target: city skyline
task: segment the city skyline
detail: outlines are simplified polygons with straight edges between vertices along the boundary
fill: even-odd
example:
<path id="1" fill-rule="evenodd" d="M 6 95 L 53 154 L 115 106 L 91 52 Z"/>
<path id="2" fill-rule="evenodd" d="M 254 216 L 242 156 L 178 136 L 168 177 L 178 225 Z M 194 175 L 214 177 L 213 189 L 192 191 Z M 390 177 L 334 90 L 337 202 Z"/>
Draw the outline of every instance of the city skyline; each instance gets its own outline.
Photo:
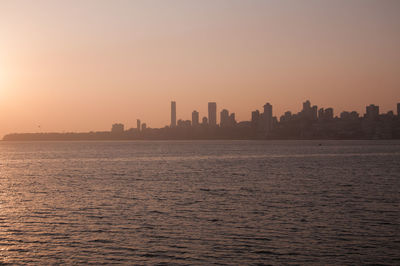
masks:
<path id="1" fill-rule="evenodd" d="M 235 110 L 235 118 L 240 121 L 247 120 L 254 106 L 263 106 L 265 98 L 274 105 L 274 115 L 281 116 L 287 109 L 296 112 L 302 108 L 298 103 L 307 99 L 322 106 L 331 106 L 336 110 L 355 110 L 360 113 L 364 111 L 365 105 L 373 103 L 379 105 L 382 112 L 388 112 L 400 99 L 400 34 L 400 2 L 364 0 L 342 1 L 275 1 L 175 1 L 171 2 L 109 1 L 68 2 L 60 1 L 0 1 L 0 134 L 12 132 L 50 131 L 78 131 L 103 130 L 116 120 L 133 127 L 136 115 L 144 121 L 151 121 L 150 127 L 163 127 L 170 118 L 168 103 L 172 99 L 179 103 L 180 119 L 189 120 L 194 109 L 200 113 L 200 121 L 209 108 L 203 104 L 209 101 L 220 103 L 228 110 Z"/>
<path id="2" fill-rule="evenodd" d="M 216 265 L 234 264 L 239 265 L 397 265 L 400 261 L 399 207 L 400 201 L 400 0 L 77 0 L 0 0 L 0 176 L 1 236 L 0 265 Z"/>
<path id="3" fill-rule="evenodd" d="M 330 127 L 335 126 L 332 122 L 342 121 L 347 123 L 345 130 L 352 128 L 351 131 L 355 130 L 354 127 L 361 127 L 352 133 L 357 134 L 364 130 L 364 137 L 370 138 L 374 136 L 378 138 L 396 138 L 400 137 L 400 102 L 396 104 L 395 108 L 387 112 L 381 112 L 379 106 L 374 104 L 365 105 L 365 112 L 359 112 L 352 110 L 344 110 L 337 112 L 341 114 L 335 115 L 334 108 L 315 105 L 311 105 L 311 101 L 307 100 L 302 103 L 302 108 L 298 113 L 288 110 L 280 116 L 274 116 L 273 109 L 273 105 L 268 102 L 262 106 L 262 110 L 256 109 L 250 113 L 250 119 L 240 121 L 236 119 L 235 112 L 231 112 L 223 107 L 219 109 L 216 102 L 207 102 L 208 110 L 205 116 L 200 120 L 200 113 L 194 109 L 191 113 L 191 119 L 185 119 L 179 118 L 177 110 L 177 101 L 170 101 L 170 123 L 158 128 L 147 126 L 147 123 L 139 118 L 136 119 L 136 127 L 127 126 L 123 123 L 119 122 L 113 122 L 110 132 L 114 134 L 136 133 L 146 133 L 148 129 L 165 129 L 201 128 L 214 128 L 229 129 L 235 131 L 239 128 L 250 130 L 250 135 L 244 138 L 269 138 L 274 135 L 274 138 L 280 138 L 278 132 L 289 125 L 293 131 L 293 125 L 298 127 L 300 122 L 300 128 L 308 130 L 312 128 L 311 124 L 316 123 L 324 123 L 325 128 L 327 122 L 331 123 Z M 43 133 L 61 133 L 61 132 L 13 132 L 6 135 L 7 139 L 15 134 L 26 133 L 30 134 Z M 96 131 L 91 129 L 89 134 L 96 133 L 105 133 L 107 130 Z M 86 133 L 69 131 L 64 133 Z M 354 135 L 348 138 L 360 138 Z M 381 122 L 385 122 L 384 126 Z"/>
<path id="4" fill-rule="evenodd" d="M 192 126 L 197 126 L 205 123 L 209 126 L 220 126 L 229 125 L 231 119 L 234 123 L 247 122 L 254 120 L 256 116 L 265 115 L 266 121 L 265 130 L 268 131 L 272 128 L 273 120 L 274 118 L 277 122 L 281 122 L 288 118 L 287 115 L 296 115 L 296 111 L 289 110 L 285 111 L 282 115 L 278 116 L 273 114 L 273 105 L 268 102 L 263 106 L 263 112 L 261 113 L 259 109 L 261 108 L 255 110 L 250 113 L 249 119 L 245 120 L 236 120 L 235 112 L 229 114 L 230 111 L 222 107 L 220 113 L 216 102 L 208 102 L 208 111 L 203 116 L 196 110 L 191 111 L 191 119 L 179 118 L 177 110 L 177 101 L 171 101 L 171 120 L 169 127 L 173 128 L 179 125 L 178 121 L 185 122 L 190 121 Z M 305 100 L 302 104 L 302 109 L 297 113 L 306 113 L 306 115 L 315 120 L 324 117 L 331 119 L 338 118 L 343 118 L 347 116 L 356 115 L 357 118 L 361 118 L 371 116 L 376 116 L 390 114 L 390 113 L 395 116 L 400 116 L 400 102 L 395 105 L 394 108 L 386 112 L 382 112 L 379 105 L 371 104 L 364 106 L 365 112 L 358 112 L 355 110 L 340 110 L 335 112 L 335 108 L 331 107 L 321 107 L 317 105 L 311 106 L 310 100 Z M 140 119 L 137 119 L 138 123 L 136 128 L 140 128 Z M 169 126 L 167 124 L 159 128 Z M 201 116 L 203 122 L 200 121 Z M 210 116 L 212 120 L 210 124 Z"/>
<path id="5" fill-rule="evenodd" d="M 184 112 L 187 110 L 191 110 L 191 108 L 186 106 L 184 111 L 177 110 L 177 101 L 170 101 L 170 109 L 169 122 L 165 121 L 161 122 L 160 126 L 152 126 L 154 125 L 159 125 L 148 119 L 145 125 L 154 128 L 162 128 L 166 126 L 172 127 L 177 126 L 178 120 L 189 121 L 187 120 L 193 121 L 193 112 L 196 112 L 199 120 L 199 124 L 202 124 L 202 119 L 207 118 L 207 124 L 209 123 L 210 107 L 210 103 L 215 106 L 215 125 L 220 125 L 220 110 L 229 110 L 225 107 L 223 105 L 219 111 L 217 102 L 209 102 L 201 107 L 196 109 L 189 112 Z M 25 132 L 77 132 L 100 131 L 107 130 L 110 124 L 122 124 L 128 128 L 136 128 L 141 126 L 144 119 L 135 116 L 135 114 L 127 114 L 133 119 L 127 120 L 115 119 L 102 128 L 90 128 L 90 126 L 85 130 L 70 130 L 66 129 L 60 130 L 46 130 L 47 127 L 43 127 L 40 123 L 37 123 L 37 127 L 32 127 L 33 130 L 29 131 L 14 131 L 2 132 L 1 136 L 12 133 Z M 270 110 L 271 116 L 277 117 L 278 121 L 288 113 L 294 114 L 297 112 L 301 112 L 305 107 L 305 105 L 311 101 L 306 99 L 301 103 L 298 104 L 298 109 L 294 110 L 285 110 L 281 107 L 275 105 L 273 109 L 284 110 L 279 113 L 272 113 L 272 106 L 269 102 L 265 105 L 271 105 L 266 107 L 264 104 L 255 109 L 251 107 L 248 114 L 240 114 L 238 117 L 233 109 L 233 114 L 238 121 L 251 121 L 254 110 L 263 111 Z M 330 112 L 332 117 L 340 117 L 341 112 L 357 112 L 361 117 L 367 113 L 368 106 L 378 106 L 379 114 L 384 114 L 392 111 L 394 114 L 398 114 L 400 110 L 400 104 L 398 100 L 391 108 L 383 108 L 377 104 L 371 103 L 364 105 L 361 110 L 355 109 L 338 110 L 336 107 L 329 107 L 324 110 Z M 317 113 L 319 117 L 320 110 L 319 105 L 315 105 L 312 107 L 318 107 Z M 53 125 L 47 125 L 50 129 Z M 203 110 L 203 112 L 196 111 L 198 110 Z M 166 113 L 161 110 L 161 113 Z M 173 125 L 173 120 L 175 124 Z"/>

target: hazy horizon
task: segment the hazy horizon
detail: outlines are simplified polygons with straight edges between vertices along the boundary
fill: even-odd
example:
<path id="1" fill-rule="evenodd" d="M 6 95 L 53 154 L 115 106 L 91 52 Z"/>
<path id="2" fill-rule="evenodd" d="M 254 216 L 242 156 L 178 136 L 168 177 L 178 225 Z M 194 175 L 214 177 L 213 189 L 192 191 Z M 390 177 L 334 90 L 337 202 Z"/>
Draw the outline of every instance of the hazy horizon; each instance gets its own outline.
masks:
<path id="1" fill-rule="evenodd" d="M 113 122 L 122 122 L 128 127 L 136 127 L 136 119 L 140 119 L 150 127 L 162 127 L 170 123 L 170 101 L 177 101 L 177 119 L 190 119 L 192 110 L 200 111 L 200 117 L 207 116 L 207 102 L 217 102 L 218 112 L 225 108 L 235 113 L 238 121 L 250 120 L 251 112 L 269 102 L 273 105 L 273 114 L 278 117 L 288 110 L 299 112 L 305 99 L 320 107 L 333 107 L 337 116 L 340 111 L 357 111 L 364 115 L 366 105 L 379 104 L 381 112 L 394 111 L 400 99 L 400 15 L 400 1 L 394 1 L 200 1 L 5 1 L 0 1 L 0 136 L 11 132 L 98 131 L 109 130 Z"/>

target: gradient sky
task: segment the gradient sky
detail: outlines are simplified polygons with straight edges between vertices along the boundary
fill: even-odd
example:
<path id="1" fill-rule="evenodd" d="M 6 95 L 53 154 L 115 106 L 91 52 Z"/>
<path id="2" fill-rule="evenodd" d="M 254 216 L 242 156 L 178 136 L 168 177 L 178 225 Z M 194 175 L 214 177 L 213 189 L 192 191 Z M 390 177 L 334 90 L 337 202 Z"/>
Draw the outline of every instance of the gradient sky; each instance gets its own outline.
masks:
<path id="1" fill-rule="evenodd" d="M 260 109 L 267 101 L 273 105 L 275 115 L 279 117 L 285 110 L 300 111 L 302 102 L 308 99 L 320 107 L 333 107 L 336 114 L 344 110 L 356 110 L 363 114 L 367 104 L 377 103 L 383 112 L 395 109 L 395 104 L 400 101 L 400 1 L 337 0 L 293 1 L 284 0 L 268 1 L 221 1 L 133 1 L 109 0 L 36 1 L 0 0 L 0 136 L 14 132 L 110 130 L 112 122 L 123 122 L 128 127 L 135 127 L 137 117 L 152 127 L 162 127 L 170 122 L 170 100 L 177 101 L 177 118 L 190 119 L 192 110 L 198 110 L 201 117 L 206 115 L 208 101 L 217 101 L 219 111 L 223 108 L 234 111 L 238 120 L 250 120 L 251 110 Z"/>

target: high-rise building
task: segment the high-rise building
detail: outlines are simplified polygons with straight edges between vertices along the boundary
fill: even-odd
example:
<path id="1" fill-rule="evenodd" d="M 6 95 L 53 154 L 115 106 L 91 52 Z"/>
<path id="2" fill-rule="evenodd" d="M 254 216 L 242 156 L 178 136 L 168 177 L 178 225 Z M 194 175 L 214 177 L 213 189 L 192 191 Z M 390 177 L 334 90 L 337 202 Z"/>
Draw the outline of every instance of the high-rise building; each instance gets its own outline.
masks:
<path id="1" fill-rule="evenodd" d="M 307 101 L 303 103 L 303 110 L 301 110 L 305 113 L 309 112 L 309 111 L 311 108 L 311 104 L 309 100 L 307 100 Z"/>
<path id="2" fill-rule="evenodd" d="M 286 111 L 280 118 L 280 122 L 285 122 L 290 121 L 292 117 L 292 113 L 290 111 Z"/>
<path id="3" fill-rule="evenodd" d="M 199 112 L 195 111 L 193 111 L 192 114 L 192 126 L 198 126 L 199 124 Z"/>
<path id="4" fill-rule="evenodd" d="M 191 121 L 189 120 L 183 120 L 179 119 L 177 123 L 177 126 L 181 128 L 187 128 L 191 126 Z"/>
<path id="5" fill-rule="evenodd" d="M 171 125 L 169 126 L 174 127 L 176 127 L 177 123 L 176 125 L 176 103 L 175 101 L 171 101 Z"/>
<path id="6" fill-rule="evenodd" d="M 207 117 L 203 117 L 202 120 L 202 125 L 204 126 L 208 125 L 208 121 Z"/>
<path id="7" fill-rule="evenodd" d="M 344 111 L 340 113 L 340 118 L 345 120 L 350 119 L 350 113 L 348 111 Z"/>
<path id="8" fill-rule="evenodd" d="M 208 105 L 208 124 L 211 126 L 216 126 L 217 124 L 216 118 L 218 117 L 216 116 L 217 110 L 217 106 L 215 102 L 209 102 Z"/>
<path id="9" fill-rule="evenodd" d="M 251 121 L 252 123 L 257 122 L 258 122 L 260 114 L 259 110 L 254 111 L 252 112 Z"/>
<path id="10" fill-rule="evenodd" d="M 379 114 L 379 106 L 377 106 L 373 104 L 372 104 L 366 107 L 366 117 L 369 119 L 373 120 L 377 118 L 378 118 Z"/>
<path id="11" fill-rule="evenodd" d="M 327 120 L 332 120 L 334 116 L 333 112 L 333 108 L 326 108 L 324 114 L 324 118 Z"/>
<path id="12" fill-rule="evenodd" d="M 111 132 L 114 133 L 123 133 L 124 131 L 124 125 L 120 123 L 116 123 L 112 125 L 112 127 Z"/>
<path id="13" fill-rule="evenodd" d="M 320 108 L 318 111 L 318 118 L 319 120 L 323 120 L 324 118 L 324 108 Z"/>
<path id="14" fill-rule="evenodd" d="M 323 121 L 328 121 L 333 119 L 334 117 L 334 112 L 333 108 L 325 108 L 327 109 L 322 108 L 318 110 L 318 120 Z M 342 115 L 346 117 L 346 114 L 342 113 L 344 114 Z"/>
<path id="15" fill-rule="evenodd" d="M 317 120 L 318 118 L 318 107 L 315 105 L 314 105 L 311 110 L 312 114 L 312 120 Z"/>
<path id="16" fill-rule="evenodd" d="M 236 121 L 235 117 L 235 113 L 231 113 L 229 117 L 229 125 L 231 126 L 235 126 L 237 122 Z"/>
<path id="17" fill-rule="evenodd" d="M 253 129 L 254 130 L 258 129 L 259 126 L 260 114 L 259 110 L 255 110 L 257 111 L 253 111 L 251 117 L 251 126 Z"/>
<path id="18" fill-rule="evenodd" d="M 268 132 L 272 129 L 272 110 L 272 105 L 270 103 L 266 103 L 264 106 L 264 111 L 263 115 L 264 119 L 264 123 L 265 131 Z"/>
<path id="19" fill-rule="evenodd" d="M 303 103 L 303 108 L 301 112 L 301 116 L 303 119 L 310 120 L 317 120 L 318 118 L 318 107 L 315 105 L 311 107 L 311 104 L 309 100 L 308 100 Z"/>
<path id="20" fill-rule="evenodd" d="M 220 126 L 223 127 L 228 126 L 229 124 L 229 111 L 225 109 L 223 109 L 220 113 Z"/>
<path id="21" fill-rule="evenodd" d="M 141 129 L 141 120 L 139 119 L 137 119 L 137 131 L 140 131 Z"/>
<path id="22" fill-rule="evenodd" d="M 351 111 L 353 112 L 350 112 L 350 118 L 353 119 L 358 119 L 359 118 L 359 114 L 355 111 Z"/>

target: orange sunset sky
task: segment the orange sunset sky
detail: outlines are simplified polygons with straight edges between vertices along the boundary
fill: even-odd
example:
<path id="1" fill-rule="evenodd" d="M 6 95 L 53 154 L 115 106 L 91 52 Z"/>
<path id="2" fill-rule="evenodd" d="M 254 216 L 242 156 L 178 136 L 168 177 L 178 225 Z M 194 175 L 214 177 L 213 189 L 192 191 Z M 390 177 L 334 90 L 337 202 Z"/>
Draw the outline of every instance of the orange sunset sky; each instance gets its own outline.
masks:
<path id="1" fill-rule="evenodd" d="M 0 0 L 0 135 L 16 132 L 109 130 L 113 122 L 122 122 L 128 127 L 135 127 L 137 117 L 152 127 L 161 127 L 170 124 L 170 100 L 177 101 L 177 118 L 190 119 L 192 110 L 199 111 L 201 117 L 206 115 L 208 101 L 217 101 L 218 112 L 223 108 L 236 113 L 237 121 L 250 120 L 251 110 L 260 109 L 267 102 L 272 103 L 274 115 L 278 117 L 285 111 L 299 112 L 303 101 L 308 99 L 319 107 L 333 107 L 336 115 L 345 110 L 355 110 L 363 114 L 367 104 L 376 103 L 383 113 L 394 109 L 400 97 L 400 1 L 337 0 L 333 1 L 320 0 L 230 1 L 132 1 L 110 0 L 34 1 Z"/>

